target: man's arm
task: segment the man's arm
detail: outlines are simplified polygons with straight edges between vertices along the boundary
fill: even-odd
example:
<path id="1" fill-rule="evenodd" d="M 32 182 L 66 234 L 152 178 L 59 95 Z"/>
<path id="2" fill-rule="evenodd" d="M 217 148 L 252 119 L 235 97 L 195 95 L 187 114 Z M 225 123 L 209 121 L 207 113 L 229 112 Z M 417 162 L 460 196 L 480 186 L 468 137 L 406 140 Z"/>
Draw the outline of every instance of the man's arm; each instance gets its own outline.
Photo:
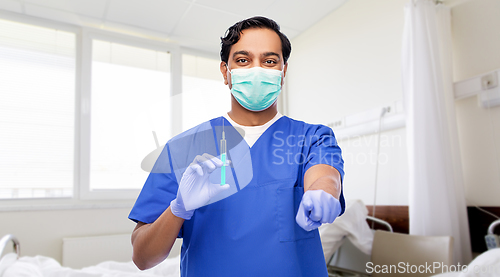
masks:
<path id="1" fill-rule="evenodd" d="M 138 222 L 132 234 L 133 256 L 132 258 L 137 267 L 142 270 L 152 268 L 164 260 L 168 255 L 176 239 L 185 219 L 177 217 L 172 213 L 169 206 L 156 221 L 150 224 Z"/>
<path id="2" fill-rule="evenodd" d="M 206 153 L 205 154 L 196 156 L 194 160 L 185 171 L 180 182 L 177 196 L 174 200 L 170 202 L 170 205 L 152 224 L 138 223 L 132 235 L 133 255 L 133 260 L 137 267 L 142 270 L 150 268 L 156 265 L 165 259 L 168 255 L 174 243 L 185 220 L 190 220 L 194 213 L 194 210 L 208 203 L 212 197 L 224 190 L 229 189 L 229 184 L 223 185 L 210 183 L 209 176 L 216 168 L 220 168 L 223 164 L 222 161 Z M 189 205 L 189 210 L 186 210 L 185 203 Z M 184 193 L 179 192 L 184 189 Z"/>
<path id="3" fill-rule="evenodd" d="M 297 224 L 307 231 L 313 230 L 325 223 L 332 223 L 342 211 L 342 206 L 339 200 L 341 193 L 341 182 L 339 173 L 333 166 L 322 164 L 310 167 L 306 172 L 304 176 L 304 193 L 296 217 Z"/>
<path id="4" fill-rule="evenodd" d="M 304 192 L 311 190 L 322 190 L 330 194 L 339 201 L 341 190 L 341 179 L 338 170 L 333 167 L 329 165 L 323 164 L 318 164 L 309 168 L 306 172 L 304 176 Z"/>

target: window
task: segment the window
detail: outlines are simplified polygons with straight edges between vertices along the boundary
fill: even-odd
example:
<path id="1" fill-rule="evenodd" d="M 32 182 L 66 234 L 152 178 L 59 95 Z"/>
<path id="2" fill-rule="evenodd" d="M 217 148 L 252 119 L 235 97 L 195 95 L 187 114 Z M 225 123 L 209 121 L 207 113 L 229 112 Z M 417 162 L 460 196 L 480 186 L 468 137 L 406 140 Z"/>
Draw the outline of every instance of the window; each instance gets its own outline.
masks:
<path id="1" fill-rule="evenodd" d="M 0 151 L 0 199 L 27 198 L 71 197 L 73 193 L 74 172 L 75 74 L 75 34 L 70 32 L 4 20 L 0 20 Z"/>
<path id="2" fill-rule="evenodd" d="M 0 19 L 0 133 L 0 199 L 66 198 L 66 200 L 36 202 L 43 206 L 90 205 L 80 200 L 97 199 L 114 199 L 121 200 L 110 205 L 128 205 L 123 200 L 134 199 L 148 176 L 148 172 L 142 169 L 141 162 L 147 155 L 163 145 L 171 137 L 171 82 L 180 87 L 180 63 L 176 63 L 178 80 L 172 81 L 171 66 L 171 55 L 165 48 L 173 48 L 175 54 L 179 47 L 98 31 L 82 30 L 82 35 L 78 34 L 78 28 L 22 16 L 22 22 L 29 22 L 33 25 Z M 7 206 L 33 202 L 15 200 L 2 202 Z M 180 55 L 176 54 L 176 59 L 180 61 Z"/>
<path id="3" fill-rule="evenodd" d="M 141 161 L 151 152 L 157 148 L 154 131 L 160 144 L 164 144 L 170 136 L 170 54 L 165 51 L 160 51 L 101 40 L 92 40 L 91 86 L 90 161 L 90 173 L 89 190 L 141 189 L 149 173 L 141 169 Z"/>
<path id="4" fill-rule="evenodd" d="M 220 70 L 220 61 L 218 60 L 186 54 L 182 54 L 182 69 L 183 73 L 182 78 L 182 112 L 183 130 L 187 130 L 197 125 L 213 118 L 221 116 L 230 110 L 230 92 L 228 88 L 224 83 Z"/>

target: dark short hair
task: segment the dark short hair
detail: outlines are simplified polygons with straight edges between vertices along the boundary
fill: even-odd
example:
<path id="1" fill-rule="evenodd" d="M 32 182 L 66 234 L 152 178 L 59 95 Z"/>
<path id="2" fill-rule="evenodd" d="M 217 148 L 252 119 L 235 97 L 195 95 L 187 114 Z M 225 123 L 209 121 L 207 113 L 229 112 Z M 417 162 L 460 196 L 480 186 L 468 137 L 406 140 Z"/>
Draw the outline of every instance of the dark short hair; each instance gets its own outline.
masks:
<path id="1" fill-rule="evenodd" d="M 282 53 L 284 61 L 286 64 L 291 52 L 291 44 L 289 40 L 280 30 L 280 26 L 273 20 L 265 17 L 260 16 L 256 16 L 238 22 L 232 26 L 228 28 L 225 33 L 224 37 L 221 37 L 221 50 L 220 52 L 221 60 L 227 63 L 229 58 L 229 54 L 232 46 L 238 42 L 241 36 L 241 32 L 246 29 L 253 28 L 266 28 L 272 30 L 276 32 L 280 38 L 282 47 Z"/>

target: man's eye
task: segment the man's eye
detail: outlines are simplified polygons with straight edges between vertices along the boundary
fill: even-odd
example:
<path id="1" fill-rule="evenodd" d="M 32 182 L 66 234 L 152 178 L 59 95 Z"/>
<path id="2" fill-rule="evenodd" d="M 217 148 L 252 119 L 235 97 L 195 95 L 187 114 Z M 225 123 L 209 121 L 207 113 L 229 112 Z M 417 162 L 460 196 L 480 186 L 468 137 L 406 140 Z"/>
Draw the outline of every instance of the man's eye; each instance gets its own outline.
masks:
<path id="1" fill-rule="evenodd" d="M 239 63 L 243 63 L 247 62 L 247 59 L 245 59 L 241 58 L 243 59 L 238 59 L 237 62 Z"/>
<path id="2" fill-rule="evenodd" d="M 272 60 L 266 60 L 265 63 L 268 64 L 276 64 L 276 61 Z"/>

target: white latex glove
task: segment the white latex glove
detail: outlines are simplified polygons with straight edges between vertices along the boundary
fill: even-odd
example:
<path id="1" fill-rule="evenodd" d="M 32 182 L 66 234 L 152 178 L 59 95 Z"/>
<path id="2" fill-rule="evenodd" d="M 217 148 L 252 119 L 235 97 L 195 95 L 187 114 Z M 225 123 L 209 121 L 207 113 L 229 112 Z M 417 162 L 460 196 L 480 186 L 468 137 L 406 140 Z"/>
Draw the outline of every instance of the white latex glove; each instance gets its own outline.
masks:
<path id="1" fill-rule="evenodd" d="M 330 194 L 322 190 L 309 190 L 304 193 L 296 217 L 297 224 L 305 230 L 310 231 L 316 229 L 324 223 L 331 223 L 338 217 L 341 212 L 341 206 L 339 201 Z"/>
<path id="2" fill-rule="evenodd" d="M 207 204 L 209 200 L 222 191 L 229 188 L 228 184 L 223 185 L 211 183 L 209 179 L 210 174 L 217 168 L 220 168 L 223 164 L 221 160 L 206 153 L 205 154 L 196 156 L 194 160 L 185 171 L 181 179 L 176 199 L 172 200 L 170 205 L 172 213 L 176 216 L 188 220 L 192 217 L 194 210 Z"/>

